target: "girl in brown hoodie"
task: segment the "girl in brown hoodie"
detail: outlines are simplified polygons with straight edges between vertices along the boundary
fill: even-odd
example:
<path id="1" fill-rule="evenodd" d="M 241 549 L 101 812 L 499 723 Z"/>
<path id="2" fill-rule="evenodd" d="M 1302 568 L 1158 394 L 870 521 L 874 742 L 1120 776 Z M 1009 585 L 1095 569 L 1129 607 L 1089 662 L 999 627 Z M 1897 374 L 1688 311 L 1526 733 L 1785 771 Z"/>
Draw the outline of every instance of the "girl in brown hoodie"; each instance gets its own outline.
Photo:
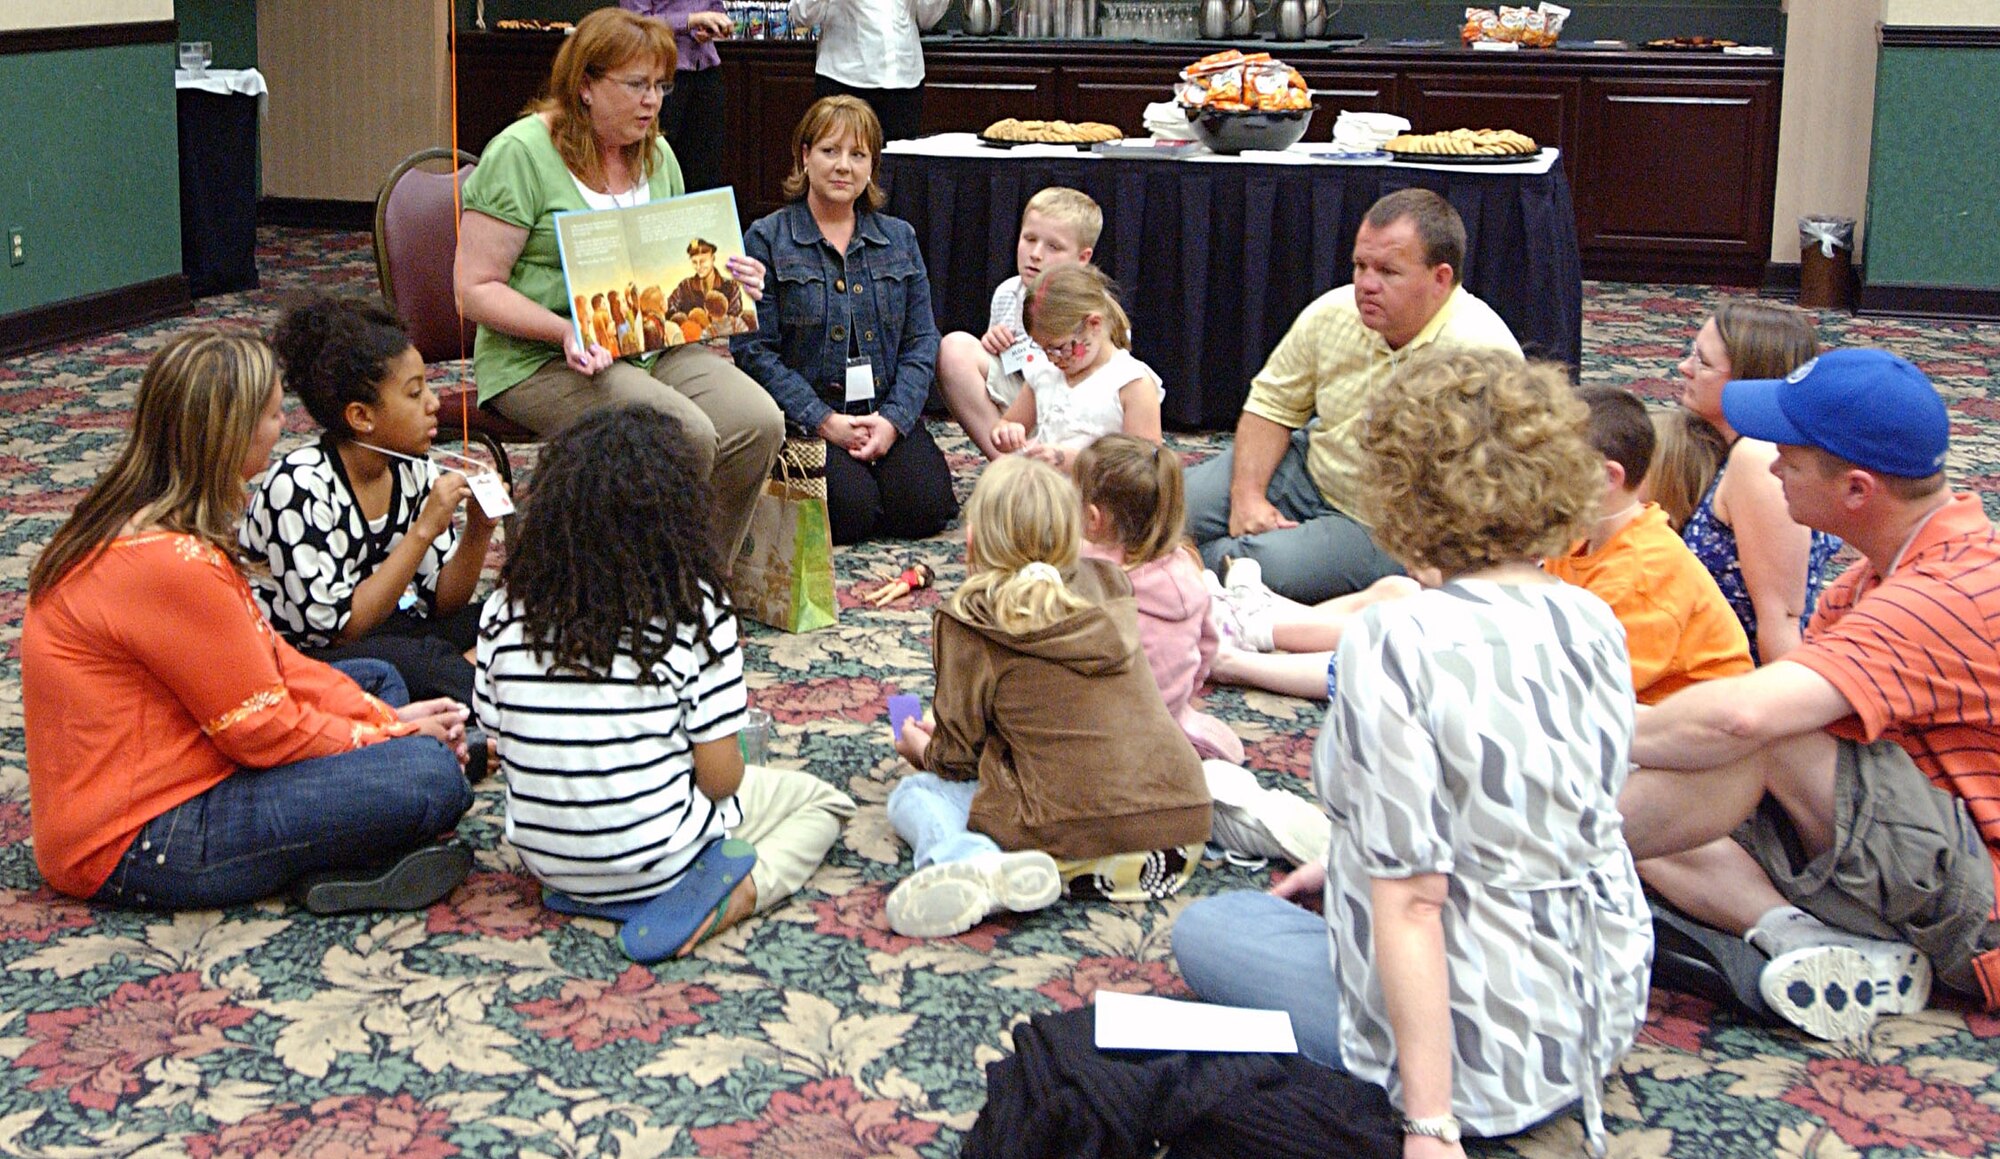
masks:
<path id="1" fill-rule="evenodd" d="M 887 900 L 890 925 L 906 937 L 948 936 L 970 928 L 996 909 L 1031 910 L 1053 903 L 1063 888 L 1056 860 L 1081 861 L 1201 843 L 1209 833 L 1210 801 L 1198 757 L 1164 705 L 1140 646 L 1132 587 L 1119 567 L 1079 557 L 1079 502 L 1070 480 L 1046 464 L 1013 455 L 988 466 L 966 507 L 968 579 L 934 617 L 933 644 L 936 675 L 935 726 L 909 721 L 896 742 L 897 751 L 921 772 L 904 777 L 887 802 L 891 823 L 912 846 L 916 870 Z"/>

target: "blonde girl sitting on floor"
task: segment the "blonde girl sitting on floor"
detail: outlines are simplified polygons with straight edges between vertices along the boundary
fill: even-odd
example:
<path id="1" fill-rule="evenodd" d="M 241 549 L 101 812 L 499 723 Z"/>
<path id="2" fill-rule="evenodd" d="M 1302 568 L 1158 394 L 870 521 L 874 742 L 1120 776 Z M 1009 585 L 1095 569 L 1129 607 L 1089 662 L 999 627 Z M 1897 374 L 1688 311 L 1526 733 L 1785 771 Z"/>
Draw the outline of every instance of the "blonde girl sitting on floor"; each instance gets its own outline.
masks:
<path id="1" fill-rule="evenodd" d="M 1166 708 L 1141 649 L 1131 584 L 1118 566 L 1079 557 L 1079 501 L 1068 479 L 1043 462 L 1011 455 L 986 468 L 966 507 L 967 581 L 934 616 L 935 725 L 907 722 L 895 748 L 918 771 L 901 779 L 887 802 L 890 821 L 912 848 L 915 871 L 886 902 L 890 925 L 905 937 L 939 937 L 964 932 L 998 909 L 1033 910 L 1054 903 L 1068 879 L 1071 893 L 1129 900 L 1170 895 L 1191 875 L 1210 827 L 1210 802 L 1199 759 Z"/>
<path id="2" fill-rule="evenodd" d="M 1048 377 L 1038 387 L 1025 384 L 990 435 L 996 448 L 1004 453 L 1020 451 L 1068 471 L 1078 451 L 1102 435 L 1123 432 L 1158 444 L 1161 440 L 1160 404 L 1165 394 L 1158 374 L 1130 353 L 1131 327 L 1107 275 L 1089 263 L 1067 263 L 1042 272 L 1028 287 L 1023 307 L 1024 328 L 1062 376 L 1060 384 Z"/>

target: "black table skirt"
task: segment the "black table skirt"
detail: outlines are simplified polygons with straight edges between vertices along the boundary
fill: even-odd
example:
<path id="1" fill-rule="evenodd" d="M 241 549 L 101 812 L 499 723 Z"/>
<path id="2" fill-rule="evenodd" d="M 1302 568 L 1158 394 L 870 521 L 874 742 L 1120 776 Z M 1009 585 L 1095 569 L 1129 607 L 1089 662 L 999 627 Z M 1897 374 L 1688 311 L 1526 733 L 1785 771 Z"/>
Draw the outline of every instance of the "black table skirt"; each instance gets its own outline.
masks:
<path id="1" fill-rule="evenodd" d="M 1080 188 L 1101 203 L 1107 220 L 1093 259 L 1118 282 L 1134 328 L 1134 353 L 1161 374 L 1166 386 L 1163 419 L 1179 429 L 1233 429 L 1255 373 L 1302 309 L 1319 294 L 1350 281 L 1353 240 L 1363 215 L 1376 198 L 1398 189 L 1421 185 L 1445 195 L 1464 218 L 1468 233 L 1465 286 L 1496 309 L 1530 355 L 1578 365 L 1581 348 L 1581 271 L 1570 188 L 1559 163 L 1546 175 L 1528 176 L 1390 166 L 1303 166 L 1047 157 L 946 158 L 892 154 L 883 156 L 880 181 L 889 195 L 887 211 L 912 223 L 927 263 L 940 330 L 984 332 L 993 287 L 1015 272 L 1014 250 L 1020 212 L 1034 192 L 1052 184 Z"/>
<path id="2" fill-rule="evenodd" d="M 180 89 L 177 94 L 183 268 L 192 298 L 258 287 L 255 259 L 258 97 L 239 94 L 222 95 L 195 89 Z"/>

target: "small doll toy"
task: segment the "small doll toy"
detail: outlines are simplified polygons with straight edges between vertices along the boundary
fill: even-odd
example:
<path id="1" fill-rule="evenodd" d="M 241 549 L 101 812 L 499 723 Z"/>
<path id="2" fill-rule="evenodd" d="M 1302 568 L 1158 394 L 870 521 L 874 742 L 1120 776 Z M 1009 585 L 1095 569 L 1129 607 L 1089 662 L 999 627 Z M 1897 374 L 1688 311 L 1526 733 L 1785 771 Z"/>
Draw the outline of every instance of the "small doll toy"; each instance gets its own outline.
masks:
<path id="1" fill-rule="evenodd" d="M 896 579 L 870 594 L 863 595 L 862 599 L 877 608 L 883 607 L 913 591 L 929 587 L 934 579 L 934 573 L 929 565 L 919 562 L 910 562 Z"/>

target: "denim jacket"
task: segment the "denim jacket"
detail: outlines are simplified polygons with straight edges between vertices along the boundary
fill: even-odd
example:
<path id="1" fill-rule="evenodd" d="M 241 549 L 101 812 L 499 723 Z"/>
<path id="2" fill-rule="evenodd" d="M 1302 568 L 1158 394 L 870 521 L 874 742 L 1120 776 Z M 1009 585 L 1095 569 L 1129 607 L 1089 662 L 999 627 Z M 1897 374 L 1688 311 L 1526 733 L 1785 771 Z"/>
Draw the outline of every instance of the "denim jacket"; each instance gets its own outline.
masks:
<path id="1" fill-rule="evenodd" d="M 757 220 L 745 233 L 745 252 L 767 267 L 765 295 L 758 309 L 759 330 L 730 339 L 737 365 L 766 388 L 792 425 L 811 433 L 844 403 L 846 364 L 856 348 L 871 361 L 876 390 L 874 409 L 906 435 L 919 420 L 935 375 L 940 338 L 933 315 L 927 273 L 911 226 L 900 218 L 861 210 L 845 255 L 834 253 L 802 199 Z"/>

